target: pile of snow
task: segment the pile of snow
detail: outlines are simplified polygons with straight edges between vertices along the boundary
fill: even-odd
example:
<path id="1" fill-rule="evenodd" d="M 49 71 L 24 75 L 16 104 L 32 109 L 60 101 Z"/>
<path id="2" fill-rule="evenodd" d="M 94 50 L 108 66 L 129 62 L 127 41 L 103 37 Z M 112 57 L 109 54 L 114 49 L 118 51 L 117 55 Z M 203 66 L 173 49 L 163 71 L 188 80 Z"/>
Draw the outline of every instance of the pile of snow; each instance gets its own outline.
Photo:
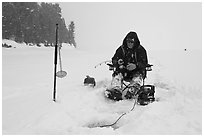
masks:
<path id="1" fill-rule="evenodd" d="M 31 43 L 26 44 L 25 42 L 21 43 L 18 43 L 12 40 L 4 39 L 2 40 L 2 44 L 7 44 L 7 45 L 12 47 L 10 48 L 28 48 L 29 47 L 34 48 L 32 47 L 39 48 L 48 48 L 42 43 L 40 43 L 39 46 L 35 45 Z M 68 49 L 75 49 L 75 47 L 67 43 L 62 43 L 62 47 Z"/>
<path id="2" fill-rule="evenodd" d="M 14 48 L 18 47 L 19 48 L 27 46 L 25 43 L 18 43 L 12 40 L 4 39 L 2 40 L 2 44 L 6 44 L 12 46 L 10 47 Z"/>
<path id="3" fill-rule="evenodd" d="M 136 105 L 134 110 L 122 117 L 115 126 L 101 128 L 97 126 L 114 123 L 121 114 L 129 111 L 133 107 L 134 101 L 130 100 L 115 102 L 110 101 L 103 96 L 105 88 L 110 84 L 112 71 L 111 73 L 106 65 L 102 65 L 96 68 L 93 67 L 102 61 L 111 59 L 113 52 L 102 51 L 96 52 L 74 49 L 62 48 L 61 52 L 62 58 L 62 69 L 67 71 L 68 75 L 64 78 L 57 78 L 57 102 L 52 101 L 53 98 L 54 48 L 17 48 L 12 50 L 2 49 L 2 107 L 2 131 L 4 135 L 31 134 L 43 134 L 47 135 L 60 134 L 90 134 L 94 135 L 97 134 L 102 135 L 107 134 L 111 135 L 145 134 L 149 135 L 154 134 L 164 135 L 169 134 L 171 135 L 176 134 L 186 135 L 193 134 L 202 134 L 202 112 L 201 57 L 201 51 L 153 51 L 149 50 L 149 62 L 153 64 L 153 71 L 148 73 L 147 84 L 154 84 L 156 87 L 156 95 L 157 101 L 145 106 Z M 83 86 L 83 81 L 86 75 L 93 76 L 96 80 L 96 87 L 94 88 Z M 192 67 L 187 64 L 191 61 Z M 17 46 L 16 42 L 11 44 Z"/>

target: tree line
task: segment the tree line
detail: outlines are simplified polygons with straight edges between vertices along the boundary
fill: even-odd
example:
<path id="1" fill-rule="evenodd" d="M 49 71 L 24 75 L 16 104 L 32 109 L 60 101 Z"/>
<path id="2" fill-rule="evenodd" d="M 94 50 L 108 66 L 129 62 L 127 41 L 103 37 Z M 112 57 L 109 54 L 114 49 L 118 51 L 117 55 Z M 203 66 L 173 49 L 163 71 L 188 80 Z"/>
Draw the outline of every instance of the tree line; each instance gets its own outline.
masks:
<path id="1" fill-rule="evenodd" d="M 46 47 L 47 46 L 54 46 L 56 39 L 55 41 L 56 35 L 56 25 L 57 23 L 59 27 L 58 31 L 59 43 L 68 43 L 76 47 L 75 36 L 74 37 L 75 31 L 75 25 L 73 21 L 72 20 L 70 24 L 67 29 L 67 27 L 61 13 L 61 9 L 58 3 L 49 3 L 41 2 L 43 3 L 31 2 L 3 2 L 2 5 L 2 35 L 3 39 L 10 39 L 20 43 L 24 42 L 27 44 L 31 43 L 33 44 L 37 44 L 44 43 Z"/>

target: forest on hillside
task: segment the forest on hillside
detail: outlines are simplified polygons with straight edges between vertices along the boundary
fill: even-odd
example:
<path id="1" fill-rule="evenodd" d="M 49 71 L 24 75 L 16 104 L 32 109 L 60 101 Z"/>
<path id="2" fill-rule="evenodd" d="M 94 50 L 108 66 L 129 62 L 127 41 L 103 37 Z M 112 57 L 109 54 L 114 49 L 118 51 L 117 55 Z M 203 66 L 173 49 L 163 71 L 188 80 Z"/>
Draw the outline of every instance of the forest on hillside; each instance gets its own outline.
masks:
<path id="1" fill-rule="evenodd" d="M 49 3 L 41 2 L 43 3 L 31 2 L 3 2 L 2 5 L 2 39 L 8 39 L 13 40 L 20 43 L 24 42 L 27 44 L 31 44 L 29 43 L 40 45 L 38 44 L 42 43 L 46 46 L 54 46 L 56 35 L 56 25 L 57 23 L 59 27 L 58 34 L 58 38 L 59 43 L 68 43 L 76 47 L 75 36 L 75 26 L 74 21 L 71 21 L 69 25 L 67 27 L 65 20 L 62 16 L 61 9 L 58 3 Z"/>

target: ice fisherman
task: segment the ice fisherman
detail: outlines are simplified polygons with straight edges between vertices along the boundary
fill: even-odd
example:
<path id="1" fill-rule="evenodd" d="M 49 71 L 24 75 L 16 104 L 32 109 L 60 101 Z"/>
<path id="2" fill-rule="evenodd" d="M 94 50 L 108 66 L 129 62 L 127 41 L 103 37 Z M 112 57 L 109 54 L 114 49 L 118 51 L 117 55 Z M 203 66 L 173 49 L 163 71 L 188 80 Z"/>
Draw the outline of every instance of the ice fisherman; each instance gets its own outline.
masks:
<path id="1" fill-rule="evenodd" d="M 148 63 L 147 53 L 145 49 L 140 43 L 139 39 L 136 32 L 132 31 L 125 36 L 121 46 L 117 49 L 113 57 L 112 58 L 112 63 L 113 65 L 116 69 L 113 74 L 112 82 L 111 84 L 112 88 L 120 88 L 121 86 L 121 80 L 127 81 L 138 87 L 138 86 L 142 86 L 143 79 L 146 77 L 146 71 L 145 69 Z"/>

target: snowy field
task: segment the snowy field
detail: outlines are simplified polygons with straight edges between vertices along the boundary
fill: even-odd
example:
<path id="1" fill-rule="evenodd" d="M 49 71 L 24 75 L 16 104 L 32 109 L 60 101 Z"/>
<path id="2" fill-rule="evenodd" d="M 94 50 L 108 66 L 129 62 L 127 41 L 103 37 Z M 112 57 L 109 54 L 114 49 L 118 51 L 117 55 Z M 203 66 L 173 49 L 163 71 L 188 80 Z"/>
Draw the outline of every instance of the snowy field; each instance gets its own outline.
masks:
<path id="1" fill-rule="evenodd" d="M 93 126 L 113 123 L 122 113 L 127 112 L 132 108 L 134 101 L 125 101 L 113 102 L 104 98 L 103 93 L 106 87 L 110 84 L 112 74 L 104 64 L 96 68 L 94 66 L 103 61 L 111 59 L 115 49 L 100 51 L 91 51 L 69 48 L 64 46 L 61 51 L 63 70 L 67 71 L 68 75 L 64 79 L 57 78 L 57 102 L 52 102 L 53 90 L 53 83 L 54 67 L 53 58 L 54 48 L 38 47 L 29 47 L 9 41 L 3 40 L 3 42 L 10 43 L 17 48 L 2 48 L 2 131 L 3 135 L 18 135 L 22 134 L 35 135 L 80 135 L 147 135 L 202 135 L 202 50 L 165 50 L 158 51 L 148 49 L 149 63 L 153 64 L 153 71 L 148 73 L 147 84 L 154 84 L 156 87 L 155 97 L 159 100 L 146 106 L 135 105 L 135 109 L 120 119 L 114 127 L 106 127 L 102 128 Z M 97 83 L 95 88 L 83 87 L 83 81 L 86 75 L 94 76 Z"/>

